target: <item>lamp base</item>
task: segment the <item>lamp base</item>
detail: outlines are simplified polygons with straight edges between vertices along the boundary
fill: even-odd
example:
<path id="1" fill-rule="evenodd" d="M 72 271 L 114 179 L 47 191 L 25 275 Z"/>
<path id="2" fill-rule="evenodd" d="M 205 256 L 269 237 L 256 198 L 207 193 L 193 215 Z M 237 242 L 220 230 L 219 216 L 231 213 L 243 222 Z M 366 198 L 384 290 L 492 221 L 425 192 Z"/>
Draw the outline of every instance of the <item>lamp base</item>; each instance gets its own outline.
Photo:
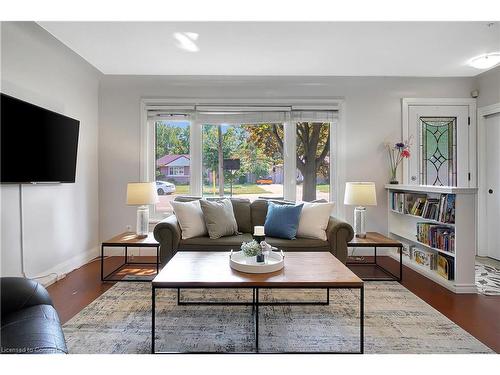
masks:
<path id="1" fill-rule="evenodd" d="M 361 206 L 359 206 L 354 208 L 354 228 L 355 236 L 359 238 L 366 238 L 365 224 L 366 208 Z"/>
<path id="2" fill-rule="evenodd" d="M 137 218 L 136 225 L 137 223 L 136 234 L 137 238 L 145 238 L 148 236 L 149 232 L 149 206 L 145 205 L 141 206 L 139 206 L 137 210 Z"/>

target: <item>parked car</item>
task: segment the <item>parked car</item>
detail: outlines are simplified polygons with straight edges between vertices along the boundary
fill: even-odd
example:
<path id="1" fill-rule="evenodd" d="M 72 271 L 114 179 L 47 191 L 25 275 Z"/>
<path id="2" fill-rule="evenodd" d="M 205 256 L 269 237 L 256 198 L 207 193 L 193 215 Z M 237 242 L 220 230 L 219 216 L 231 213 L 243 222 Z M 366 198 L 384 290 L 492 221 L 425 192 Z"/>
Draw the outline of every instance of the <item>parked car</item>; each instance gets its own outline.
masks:
<path id="1" fill-rule="evenodd" d="M 174 184 L 169 182 L 163 181 L 156 181 L 157 192 L 159 196 L 160 195 L 171 194 L 175 192 L 176 190 L 176 188 Z"/>
<path id="2" fill-rule="evenodd" d="M 266 185 L 273 184 L 273 181 L 271 176 L 267 176 L 267 177 L 260 178 L 256 180 L 257 185 L 258 184 L 262 184 Z"/>

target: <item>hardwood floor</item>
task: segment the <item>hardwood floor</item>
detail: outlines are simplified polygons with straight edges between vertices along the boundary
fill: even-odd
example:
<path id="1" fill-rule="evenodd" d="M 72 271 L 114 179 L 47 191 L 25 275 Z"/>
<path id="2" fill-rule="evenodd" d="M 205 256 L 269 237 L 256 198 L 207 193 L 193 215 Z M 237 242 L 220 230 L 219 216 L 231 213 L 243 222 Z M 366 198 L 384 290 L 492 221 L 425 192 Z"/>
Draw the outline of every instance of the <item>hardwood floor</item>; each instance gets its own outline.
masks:
<path id="1" fill-rule="evenodd" d="M 477 294 L 463 295 L 455 294 L 404 266 L 402 285 L 468 332 L 500 354 L 500 296 L 486 296 Z M 70 273 L 63 279 L 49 286 L 48 290 L 56 307 L 63 324 L 111 287 L 114 282 L 100 282 L 100 261 L 97 259 Z M 135 274 L 154 274 L 154 268 L 147 266 L 130 266 L 117 273 L 118 278 L 128 272 Z M 392 258 L 384 257 L 379 257 L 379 262 L 397 275 L 398 265 Z M 124 258 L 116 257 L 110 257 L 105 260 L 105 271 L 114 269 L 122 263 Z M 361 275 L 374 271 L 357 266 L 352 270 Z M 154 261 L 154 257 L 136 257 L 135 261 Z"/>

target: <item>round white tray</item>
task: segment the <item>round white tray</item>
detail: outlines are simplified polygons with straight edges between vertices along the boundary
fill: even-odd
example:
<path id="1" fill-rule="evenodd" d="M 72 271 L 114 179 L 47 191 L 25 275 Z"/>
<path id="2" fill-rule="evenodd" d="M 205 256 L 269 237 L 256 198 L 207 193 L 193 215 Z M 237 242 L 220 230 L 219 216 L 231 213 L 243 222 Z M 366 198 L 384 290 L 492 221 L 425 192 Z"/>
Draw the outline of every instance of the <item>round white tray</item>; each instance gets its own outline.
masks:
<path id="1" fill-rule="evenodd" d="M 238 271 L 248 273 L 267 273 L 274 272 L 280 270 L 284 267 L 284 254 L 281 252 L 277 252 L 271 251 L 266 254 L 265 258 L 265 262 L 261 263 L 256 263 L 256 257 L 246 257 L 242 251 L 236 252 L 231 251 L 230 256 L 230 267 Z"/>

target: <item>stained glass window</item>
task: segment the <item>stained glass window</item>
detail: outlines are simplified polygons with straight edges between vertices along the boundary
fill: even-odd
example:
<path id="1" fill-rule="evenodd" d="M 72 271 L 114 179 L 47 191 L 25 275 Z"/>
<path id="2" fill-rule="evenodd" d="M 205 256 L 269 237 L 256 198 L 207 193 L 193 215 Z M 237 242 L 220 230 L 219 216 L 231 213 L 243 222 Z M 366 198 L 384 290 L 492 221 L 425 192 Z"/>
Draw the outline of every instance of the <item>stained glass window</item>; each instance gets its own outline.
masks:
<path id="1" fill-rule="evenodd" d="M 421 141 L 420 139 L 421 155 L 420 182 L 423 185 L 456 186 L 457 180 L 457 167 L 456 152 L 457 148 L 456 139 L 456 117 L 420 117 Z"/>

